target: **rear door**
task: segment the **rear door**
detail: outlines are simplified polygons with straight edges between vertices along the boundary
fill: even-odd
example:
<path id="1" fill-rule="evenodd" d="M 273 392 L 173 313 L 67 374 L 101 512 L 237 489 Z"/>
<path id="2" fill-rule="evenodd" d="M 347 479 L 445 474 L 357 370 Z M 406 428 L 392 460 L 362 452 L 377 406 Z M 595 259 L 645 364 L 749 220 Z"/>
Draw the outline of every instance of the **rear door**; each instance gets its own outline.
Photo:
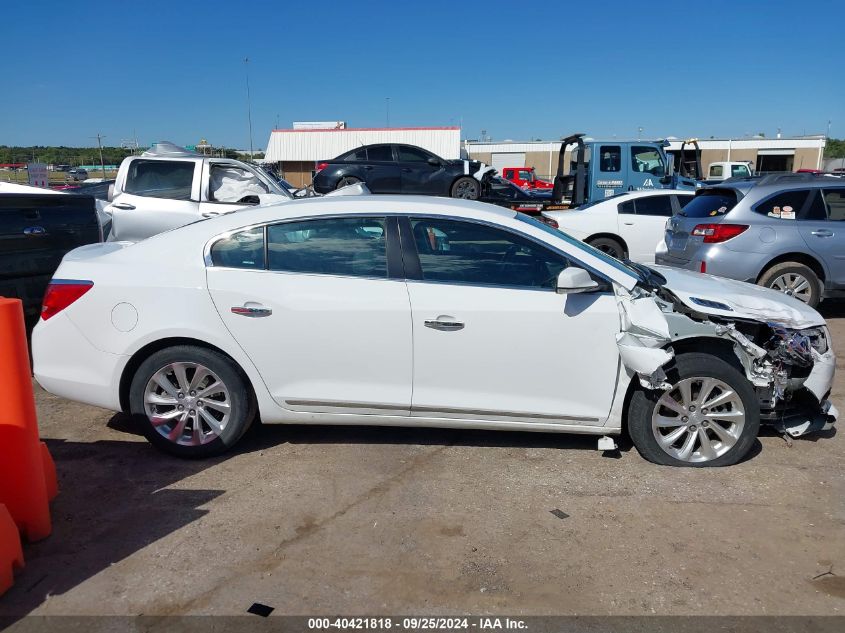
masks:
<path id="1" fill-rule="evenodd" d="M 372 193 L 401 193 L 401 184 L 400 169 L 395 159 L 392 145 L 388 144 L 372 145 L 367 148 L 367 160 L 361 167 L 361 172 L 364 180 Z"/>
<path id="2" fill-rule="evenodd" d="M 655 194 L 635 198 L 619 205 L 618 221 L 620 234 L 628 245 L 630 260 L 645 263 L 653 263 L 656 247 L 663 235 L 667 218 L 671 217 L 673 213 L 672 195 L 660 194 Z"/>
<path id="3" fill-rule="evenodd" d="M 807 209 L 797 223 L 798 229 L 809 250 L 816 254 L 825 263 L 831 284 L 838 289 L 845 288 L 845 187 L 831 188 L 812 192 Z"/>
<path id="4" fill-rule="evenodd" d="M 131 160 L 122 180 L 118 179 L 114 199 L 109 208 L 113 219 L 110 240 L 117 241 L 122 240 L 137 241 L 200 219 L 200 200 L 201 160 L 143 159 Z"/>
<path id="5" fill-rule="evenodd" d="M 403 194 L 440 195 L 445 195 L 448 185 L 445 181 L 445 170 L 440 163 L 432 165 L 428 161 L 437 157 L 419 148 L 405 145 L 396 145 L 395 148 L 400 170 L 401 188 Z"/>
<path id="6" fill-rule="evenodd" d="M 5 195 L 0 195 L 0 296 L 19 298 L 24 302 L 24 309 L 28 316 L 37 316 L 45 288 L 65 253 L 79 246 L 100 241 L 100 233 L 93 197 L 61 194 L 21 195 Z"/>

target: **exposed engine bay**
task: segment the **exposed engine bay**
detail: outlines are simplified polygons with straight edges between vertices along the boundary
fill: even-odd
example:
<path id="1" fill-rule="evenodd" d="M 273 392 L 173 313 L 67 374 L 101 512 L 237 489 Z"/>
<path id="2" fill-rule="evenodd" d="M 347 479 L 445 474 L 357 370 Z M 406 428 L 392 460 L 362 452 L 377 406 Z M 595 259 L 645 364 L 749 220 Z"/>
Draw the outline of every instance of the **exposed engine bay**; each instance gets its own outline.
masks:
<path id="1" fill-rule="evenodd" d="M 837 410 L 828 399 L 835 369 L 835 358 L 830 345 L 830 334 L 825 324 L 784 314 L 781 322 L 764 314 L 763 303 L 746 310 L 727 299 L 681 295 L 661 283 L 639 285 L 631 291 L 617 290 L 617 300 L 620 308 L 621 328 L 616 340 L 624 367 L 637 376 L 642 387 L 651 390 L 670 390 L 666 372 L 678 348 L 688 348 L 689 344 L 701 344 L 701 339 L 714 338 L 713 351 L 721 347 L 727 361 L 739 364 L 758 394 L 762 423 L 771 425 L 781 432 L 795 437 L 829 428 L 838 416 Z"/>

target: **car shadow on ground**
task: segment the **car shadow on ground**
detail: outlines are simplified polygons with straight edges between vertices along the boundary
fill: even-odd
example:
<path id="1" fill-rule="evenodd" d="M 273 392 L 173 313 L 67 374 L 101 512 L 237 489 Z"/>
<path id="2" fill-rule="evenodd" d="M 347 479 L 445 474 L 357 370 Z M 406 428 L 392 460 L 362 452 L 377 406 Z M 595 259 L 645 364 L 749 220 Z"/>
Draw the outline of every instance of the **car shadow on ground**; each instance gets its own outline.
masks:
<path id="1" fill-rule="evenodd" d="M 833 318 L 840 318 L 845 317 L 845 299 L 829 299 L 822 302 L 817 309 L 822 316 L 826 319 Z"/>
<path id="2" fill-rule="evenodd" d="M 28 614 L 49 596 L 63 594 L 117 562 L 191 523 L 209 512 L 201 507 L 225 492 L 221 490 L 176 490 L 168 487 L 219 463 L 225 457 L 199 461 L 180 460 L 161 454 L 145 442 L 131 441 L 102 441 L 84 443 L 47 439 L 47 444 L 57 466 L 60 493 L 51 504 L 53 534 L 42 542 L 24 544 L 25 567 L 16 577 L 14 586 L 0 599 L 0 627 Z"/>

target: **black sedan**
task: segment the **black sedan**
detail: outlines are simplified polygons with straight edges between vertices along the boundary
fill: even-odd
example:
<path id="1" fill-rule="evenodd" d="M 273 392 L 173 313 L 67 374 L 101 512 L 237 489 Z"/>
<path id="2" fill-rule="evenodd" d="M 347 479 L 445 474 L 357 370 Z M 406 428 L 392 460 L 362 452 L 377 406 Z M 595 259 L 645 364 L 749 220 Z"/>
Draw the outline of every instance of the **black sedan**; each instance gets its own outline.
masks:
<path id="1" fill-rule="evenodd" d="M 494 169 L 478 161 L 466 160 L 447 160 L 419 147 L 400 144 L 377 144 L 360 147 L 345 153 L 332 160 L 318 162 L 313 184 L 315 191 L 324 194 L 347 185 L 364 182 L 373 194 L 394 193 L 443 196 L 476 200 L 481 198 L 484 181 L 495 174 Z"/>

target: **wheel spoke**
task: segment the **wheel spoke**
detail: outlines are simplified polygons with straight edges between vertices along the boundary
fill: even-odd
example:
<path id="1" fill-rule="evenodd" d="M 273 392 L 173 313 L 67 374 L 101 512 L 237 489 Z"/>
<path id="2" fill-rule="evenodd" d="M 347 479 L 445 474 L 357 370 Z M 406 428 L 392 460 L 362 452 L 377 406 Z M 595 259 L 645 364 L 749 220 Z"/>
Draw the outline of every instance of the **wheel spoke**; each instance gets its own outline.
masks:
<path id="1" fill-rule="evenodd" d="M 220 402 L 212 400 L 204 400 L 203 402 L 204 406 L 226 413 L 230 412 L 230 405 L 225 402 Z"/>
<path id="2" fill-rule="evenodd" d="M 703 408 L 705 405 L 703 404 L 717 386 L 718 382 L 712 378 L 708 377 L 703 379 L 701 383 L 701 387 L 699 391 L 697 399 Z"/>
<path id="3" fill-rule="evenodd" d="M 156 427 L 164 425 L 170 422 L 177 417 L 184 414 L 175 408 L 170 411 L 152 416 L 150 419 L 151 423 Z"/>
<path id="4" fill-rule="evenodd" d="M 219 393 L 223 393 L 225 389 L 224 385 L 215 379 L 215 382 L 214 382 L 201 390 L 197 391 L 197 398 L 204 398 Z"/>
<path id="5" fill-rule="evenodd" d="M 668 394 L 662 397 L 658 403 L 658 406 L 662 406 L 675 412 L 680 416 L 687 415 L 687 412 L 682 405 L 669 395 Z"/>
<path id="6" fill-rule="evenodd" d="M 159 394 L 153 393 L 146 396 L 145 400 L 148 404 L 157 405 L 170 405 L 175 406 L 178 402 L 177 398 L 168 394 Z"/>
<path id="7" fill-rule="evenodd" d="M 680 393 L 682 398 L 681 403 L 684 407 L 688 407 L 693 401 L 691 393 L 691 385 L 690 381 L 685 380 L 678 385 L 678 389 Z"/>
<path id="8" fill-rule="evenodd" d="M 687 422 L 682 421 L 681 417 L 669 417 L 658 415 L 655 419 L 655 425 L 663 428 L 667 427 L 671 427 L 686 426 Z"/>
<path id="9" fill-rule="evenodd" d="M 731 446 L 735 443 L 737 438 L 733 436 L 730 432 L 719 424 L 715 422 L 710 425 L 710 427 L 719 438 L 725 446 Z"/>
<path id="10" fill-rule="evenodd" d="M 168 439 L 174 442 L 178 441 L 181 437 L 184 431 L 188 417 L 187 413 L 181 412 L 182 414 L 177 424 L 173 428 L 168 435 Z"/>
<path id="11" fill-rule="evenodd" d="M 661 438 L 661 442 L 664 446 L 668 447 L 672 445 L 673 443 L 687 432 L 686 426 L 682 426 L 667 434 Z"/>
<path id="12" fill-rule="evenodd" d="M 702 408 L 712 409 L 712 408 L 726 403 L 729 401 L 733 400 L 736 394 L 731 390 L 724 390 L 712 399 L 707 401 L 702 401 Z"/>
<path id="13" fill-rule="evenodd" d="M 697 433 L 688 431 L 688 435 L 685 442 L 683 446 L 678 453 L 678 457 L 683 460 L 688 460 L 693 451 L 697 437 Z"/>
<path id="14" fill-rule="evenodd" d="M 800 280 L 794 288 L 794 293 L 801 293 L 805 291 L 809 290 L 809 284 L 806 279 L 800 278 Z"/>
<path id="15" fill-rule="evenodd" d="M 191 439 L 191 443 L 194 445 L 202 445 L 202 431 L 201 424 L 198 417 L 195 417 L 193 421 L 193 429 Z"/>
<path id="16" fill-rule="evenodd" d="M 713 446 L 705 428 L 699 427 L 698 430 L 698 437 L 700 444 L 700 454 L 707 460 L 715 459 L 717 457 L 717 453 Z"/>
<path id="17" fill-rule="evenodd" d="M 189 386 L 189 390 L 196 390 L 205 378 L 211 375 L 210 371 L 203 367 L 198 367 L 195 372 L 190 382 Z"/>
<path id="18" fill-rule="evenodd" d="M 166 393 L 175 399 L 177 396 L 177 390 L 162 370 L 160 371 L 150 380 L 157 385 Z"/>
<path id="19" fill-rule="evenodd" d="M 203 419 L 209 426 L 215 435 L 219 435 L 223 430 L 218 421 L 211 414 L 204 410 L 200 408 L 199 413 Z"/>
<path id="20" fill-rule="evenodd" d="M 186 371 L 186 367 L 184 363 L 175 363 L 173 366 L 173 370 L 177 380 L 180 389 L 185 393 L 189 392 L 190 383 L 187 378 Z"/>
<path id="21" fill-rule="evenodd" d="M 745 416 L 744 412 L 740 410 L 731 410 L 722 412 L 716 411 L 710 412 L 707 414 L 710 419 L 723 419 L 732 421 L 737 420 L 744 420 Z"/>

